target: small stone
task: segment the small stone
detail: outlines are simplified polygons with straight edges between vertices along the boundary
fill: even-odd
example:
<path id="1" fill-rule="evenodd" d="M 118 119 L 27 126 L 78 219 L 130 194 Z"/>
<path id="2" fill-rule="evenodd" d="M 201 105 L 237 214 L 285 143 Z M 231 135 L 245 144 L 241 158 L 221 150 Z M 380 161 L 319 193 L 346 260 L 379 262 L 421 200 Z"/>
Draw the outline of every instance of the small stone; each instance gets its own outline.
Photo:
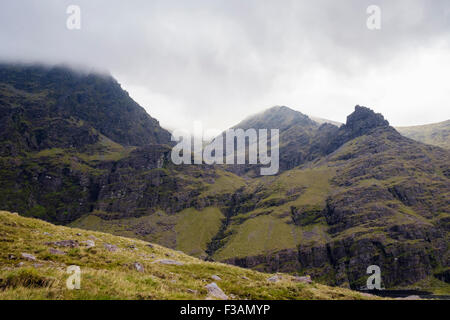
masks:
<path id="1" fill-rule="evenodd" d="M 32 266 L 34 266 L 34 268 L 41 268 L 43 265 L 44 264 L 36 263 Z"/>
<path id="2" fill-rule="evenodd" d="M 179 261 L 167 259 L 159 259 L 161 260 L 157 260 L 151 263 L 158 263 L 168 265 L 184 265 L 184 263 Z"/>
<path id="3" fill-rule="evenodd" d="M 82 241 L 82 244 L 86 244 L 85 245 L 88 249 L 94 247 L 95 247 L 95 242 L 92 240 L 85 240 L 87 241 Z"/>
<path id="4" fill-rule="evenodd" d="M 66 253 L 60 250 L 52 248 L 50 248 L 49 251 L 51 254 L 58 255 L 65 255 Z"/>
<path id="5" fill-rule="evenodd" d="M 96 236 L 90 235 L 88 238 L 93 240 L 94 240 L 94 241 L 99 239 L 95 237 Z"/>
<path id="6" fill-rule="evenodd" d="M 16 256 L 12 254 L 8 254 L 8 260 L 15 260 L 18 258 Z"/>
<path id="7" fill-rule="evenodd" d="M 208 295 L 207 298 L 217 299 L 224 300 L 228 300 L 228 296 L 218 287 L 216 283 L 213 282 L 205 286 L 208 291 Z"/>
<path id="8" fill-rule="evenodd" d="M 150 248 L 154 248 L 155 247 L 151 244 L 149 242 L 146 246 Z"/>
<path id="9" fill-rule="evenodd" d="M 63 241 L 50 242 L 44 243 L 47 245 L 52 246 L 65 247 L 76 248 L 80 245 L 79 244 L 77 240 L 61 240 Z"/>
<path id="10" fill-rule="evenodd" d="M 141 263 L 137 262 L 136 261 L 133 265 L 135 269 L 139 272 L 144 272 L 144 267 Z"/>
<path id="11" fill-rule="evenodd" d="M 278 275 L 275 275 L 267 279 L 267 281 L 272 282 L 276 282 L 282 279 L 282 277 Z"/>
<path id="12" fill-rule="evenodd" d="M 293 281 L 296 282 L 308 283 L 312 283 L 311 277 L 308 275 L 306 276 L 295 276 Z"/>
<path id="13" fill-rule="evenodd" d="M 51 236 L 51 234 L 47 232 L 43 232 L 43 235 L 50 236 Z"/>
<path id="14" fill-rule="evenodd" d="M 116 245 L 105 243 L 104 245 L 105 249 L 111 252 L 114 252 L 118 250 L 118 247 Z"/>
<path id="15" fill-rule="evenodd" d="M 191 289 L 187 289 L 188 292 L 194 294 L 198 294 L 198 291 L 196 290 Z"/>
<path id="16" fill-rule="evenodd" d="M 138 250 L 138 248 L 133 244 L 129 245 L 127 247 L 132 250 Z"/>
<path id="17" fill-rule="evenodd" d="M 222 280 L 219 276 L 215 275 L 213 275 L 212 274 L 211 279 L 218 281 Z"/>
<path id="18" fill-rule="evenodd" d="M 244 276 L 240 277 L 245 280 L 250 280 L 248 277 Z"/>
<path id="19" fill-rule="evenodd" d="M 76 233 L 77 236 L 82 236 L 82 234 L 80 233 Z"/>
<path id="20" fill-rule="evenodd" d="M 24 262 L 21 262 L 17 264 L 17 267 L 21 267 L 24 266 Z"/>
<path id="21" fill-rule="evenodd" d="M 26 253 L 22 253 L 22 255 L 21 253 L 22 257 L 30 261 L 36 261 L 36 257 L 33 255 Z"/>

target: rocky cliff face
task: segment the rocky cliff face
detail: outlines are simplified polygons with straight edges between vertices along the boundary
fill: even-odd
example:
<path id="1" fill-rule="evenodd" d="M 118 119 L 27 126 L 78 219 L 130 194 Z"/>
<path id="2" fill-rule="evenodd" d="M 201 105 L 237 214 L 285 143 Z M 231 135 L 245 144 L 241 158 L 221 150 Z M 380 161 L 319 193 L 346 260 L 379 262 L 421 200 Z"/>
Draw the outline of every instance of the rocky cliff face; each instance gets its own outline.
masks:
<path id="1" fill-rule="evenodd" d="M 5 155 L 27 151 L 37 151 L 50 148 L 75 148 L 79 151 L 82 147 L 98 142 L 98 134 L 101 134 L 120 144 L 127 146 L 142 146 L 150 144 L 164 144 L 170 142 L 170 134 L 159 126 L 158 121 L 148 115 L 145 110 L 132 100 L 129 96 L 111 76 L 85 73 L 81 73 L 62 67 L 29 67 L 17 65 L 0 65 L 0 102 L 1 122 L 0 137 L 1 141 L 0 152 Z"/>
<path id="2" fill-rule="evenodd" d="M 323 282 L 359 288 L 365 283 L 367 265 L 376 264 L 381 267 L 385 287 L 407 285 L 428 279 L 448 282 L 450 206 L 450 152 L 401 137 L 382 116 L 367 108 L 357 106 L 345 125 L 338 127 L 327 123 L 319 125 L 300 113 L 285 107 L 271 109 L 236 126 L 243 128 L 280 128 L 280 175 L 264 178 L 252 177 L 252 169 L 244 166 L 238 169 L 210 166 L 174 166 L 170 160 L 169 135 L 109 77 L 74 73 L 67 69 L 34 67 L 4 66 L 0 68 L 0 208 L 61 224 L 69 224 L 157 242 L 201 257 L 272 272 L 281 271 L 308 274 Z"/>
<path id="3" fill-rule="evenodd" d="M 305 273 L 329 283 L 357 288 L 365 285 L 367 266 L 374 264 L 381 266 L 383 283 L 387 287 L 407 285 L 432 277 L 445 281 L 450 263 L 448 224 L 450 209 L 448 172 L 450 156 L 447 151 L 418 143 L 403 137 L 393 129 L 383 117 L 369 109 L 357 106 L 345 125 L 335 131 L 321 150 L 327 155 L 309 165 L 312 169 L 311 178 L 306 177 L 309 169 L 290 170 L 250 191 L 245 203 L 254 203 L 254 206 L 241 206 L 230 219 L 228 236 L 223 240 L 226 244 L 216 252 L 216 256 L 230 263 L 272 272 L 280 271 Z M 273 240 L 261 239 L 263 249 L 256 249 L 260 254 L 243 253 L 236 239 L 240 233 L 256 238 L 259 232 Z M 290 239 L 280 233 L 270 234 L 274 228 L 283 229 L 293 235 Z M 332 171 L 326 181 L 320 181 L 324 168 Z M 252 225 L 251 220 L 259 220 L 262 225 Z M 284 242 L 285 249 L 280 249 L 279 242 Z M 267 220 L 271 221 L 266 227 L 262 224 Z"/>
<path id="4" fill-rule="evenodd" d="M 337 126 L 327 123 L 321 125 L 309 118 L 308 116 L 284 106 L 277 106 L 255 115 L 249 117 L 232 128 L 245 130 L 250 129 L 279 129 L 280 134 L 279 138 L 280 160 L 279 168 L 281 172 L 288 170 L 324 155 L 326 154 L 330 138 L 332 138 L 338 130 Z M 241 166 L 229 166 L 227 169 L 239 175 L 244 175 L 259 176 L 259 166 L 239 165 Z"/>

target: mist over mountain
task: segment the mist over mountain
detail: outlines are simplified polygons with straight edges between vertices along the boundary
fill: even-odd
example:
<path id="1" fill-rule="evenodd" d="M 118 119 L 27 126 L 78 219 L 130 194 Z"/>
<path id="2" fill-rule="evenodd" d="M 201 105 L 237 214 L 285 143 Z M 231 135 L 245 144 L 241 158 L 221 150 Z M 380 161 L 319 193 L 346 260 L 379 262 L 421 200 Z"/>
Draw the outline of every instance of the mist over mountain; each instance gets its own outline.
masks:
<path id="1" fill-rule="evenodd" d="M 158 143 L 164 144 L 170 142 L 170 134 L 159 126 L 158 121 L 148 115 L 146 111 L 130 98 L 129 96 L 111 76 L 76 71 L 63 66 L 51 67 L 41 66 L 9 65 L 1 64 L 0 69 L 0 105 L 2 114 L 0 135 L 1 139 L 1 146 L 0 150 L 4 155 L 11 151 L 14 155 L 22 151 L 37 151 L 50 148 L 81 148 L 99 141 L 101 135 L 125 146 L 141 146 Z"/>
<path id="2" fill-rule="evenodd" d="M 377 264 L 383 271 L 384 286 L 388 288 L 413 286 L 432 290 L 449 287 L 450 151 L 409 139 L 396 131 L 382 115 L 358 104 L 341 127 L 328 123 L 320 124 L 303 114 L 286 107 L 275 107 L 245 119 L 233 128 L 276 128 L 280 130 L 280 173 L 273 176 L 260 177 L 248 166 L 235 170 L 231 166 L 175 165 L 170 161 L 170 135 L 129 96 L 112 77 L 98 74 L 82 74 L 66 68 L 14 65 L 1 65 L 0 70 L 0 208 L 55 223 L 142 239 L 160 244 L 206 260 L 220 261 L 268 272 L 284 272 L 311 276 L 315 281 L 357 289 L 365 284 L 367 266 Z"/>

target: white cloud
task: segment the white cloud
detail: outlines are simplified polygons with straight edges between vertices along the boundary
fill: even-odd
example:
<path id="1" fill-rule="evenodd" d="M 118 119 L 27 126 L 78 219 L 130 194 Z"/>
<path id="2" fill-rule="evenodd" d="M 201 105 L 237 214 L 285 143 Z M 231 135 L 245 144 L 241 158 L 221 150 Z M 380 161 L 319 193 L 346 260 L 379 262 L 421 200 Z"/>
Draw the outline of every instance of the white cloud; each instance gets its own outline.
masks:
<path id="1" fill-rule="evenodd" d="M 382 27 L 379 32 L 366 29 L 367 6 L 374 3 L 368 0 L 318 1 L 280 0 L 264 1 L 250 0 L 130 1 L 76 0 L 82 11 L 82 30 L 69 32 L 66 28 L 66 7 L 74 1 L 44 0 L 2 0 L 0 6 L 0 59 L 36 61 L 51 63 L 71 62 L 109 70 L 129 93 L 164 125 L 171 128 L 191 126 L 190 122 L 201 120 L 205 126 L 224 129 L 237 123 L 248 115 L 274 105 L 286 105 L 308 114 L 343 121 L 357 103 L 365 105 L 383 113 L 393 125 L 406 125 L 440 121 L 450 118 L 448 103 L 450 94 L 446 84 L 450 83 L 449 42 L 449 2 L 445 0 L 428 1 L 420 0 L 377 1 L 382 11 Z"/>

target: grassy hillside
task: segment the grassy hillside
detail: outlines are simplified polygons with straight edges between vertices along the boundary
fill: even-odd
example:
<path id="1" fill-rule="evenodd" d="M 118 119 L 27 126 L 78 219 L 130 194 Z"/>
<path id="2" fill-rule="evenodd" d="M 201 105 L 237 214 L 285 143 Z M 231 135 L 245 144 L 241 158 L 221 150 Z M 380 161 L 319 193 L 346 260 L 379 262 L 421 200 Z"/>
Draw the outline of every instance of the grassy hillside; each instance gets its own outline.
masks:
<path id="1" fill-rule="evenodd" d="M 426 125 L 403 127 L 396 127 L 397 131 L 398 131 L 403 135 L 414 140 L 448 149 L 450 149 L 450 120 L 448 120 L 443 122 Z"/>
<path id="2" fill-rule="evenodd" d="M 322 242 L 320 229 L 321 223 L 320 218 L 310 216 L 311 221 L 308 225 L 314 223 L 313 227 L 293 223 L 292 212 L 293 207 L 300 208 L 305 212 L 313 213 L 324 208 L 326 199 L 330 190 L 330 180 L 333 175 L 333 169 L 323 168 L 306 169 L 302 170 L 298 169 L 289 170 L 277 176 L 267 177 L 251 188 L 243 190 L 253 197 L 255 202 L 254 209 L 247 212 L 243 212 L 231 217 L 228 229 L 229 236 L 224 239 L 224 246 L 215 253 L 214 258 L 218 260 L 225 260 L 236 257 L 240 258 L 273 252 L 284 249 L 296 250 L 297 246 L 313 240 L 317 243 Z"/>
<path id="3" fill-rule="evenodd" d="M 5 299 L 204 299 L 209 297 L 205 284 L 215 282 L 230 299 L 371 299 L 375 298 L 345 289 L 329 287 L 314 283 L 309 284 L 297 282 L 293 276 L 279 274 L 281 280 L 275 282 L 267 281 L 271 275 L 218 263 L 205 262 L 176 251 L 142 241 L 95 232 L 53 225 L 39 220 L 26 218 L 0 210 L 0 300 Z M 66 270 L 69 265 L 78 265 L 81 269 L 81 290 L 67 290 L 66 285 Z M 175 261 L 179 264 L 166 265 L 157 261 L 163 259 Z M 60 241 L 72 240 L 73 247 L 63 246 Z M 213 275 L 219 276 L 222 280 L 211 280 Z M 92 241 L 95 245 L 90 247 L 86 241 Z M 23 254 L 31 255 L 26 258 Z"/>
<path id="4" fill-rule="evenodd" d="M 212 257 L 219 261 L 226 261 L 241 266 L 263 271 L 299 272 L 309 274 L 316 280 L 335 285 L 347 285 L 356 289 L 365 284 L 365 268 L 372 264 L 379 265 L 383 271 L 383 281 L 386 288 L 405 287 L 449 294 L 450 286 L 445 280 L 448 273 L 448 223 L 450 215 L 448 173 L 449 154 L 446 150 L 414 142 L 401 136 L 393 130 L 381 128 L 369 134 L 353 139 L 328 156 L 312 163 L 284 172 L 277 176 L 258 179 L 259 183 L 251 183 L 241 192 L 239 200 L 244 204 L 233 208 L 226 227 L 217 242 Z"/>
<path id="5" fill-rule="evenodd" d="M 450 151 L 404 138 L 391 127 L 386 119 L 368 108 L 357 106 L 344 125 L 338 127 L 327 123 L 320 125 L 301 113 L 285 107 L 275 107 L 245 120 L 236 127 L 245 128 L 278 128 L 280 132 L 280 170 L 277 176 L 259 177 L 259 166 L 176 165 L 172 163 L 168 134 L 129 97 L 112 78 L 74 73 L 64 69 L 0 67 L 0 209 L 19 212 L 24 217 L 37 218 L 53 223 L 152 242 L 204 260 L 226 262 L 264 272 L 308 275 L 324 284 L 359 288 L 365 284 L 367 266 L 377 264 L 383 271 L 384 287 L 433 288 L 450 288 L 449 248 L 450 202 Z M 83 256 L 85 247 L 80 246 L 74 254 Z M 20 263 L 12 259 L 9 263 L 10 267 Z M 2 244 L 11 244 L 6 236 Z"/>

